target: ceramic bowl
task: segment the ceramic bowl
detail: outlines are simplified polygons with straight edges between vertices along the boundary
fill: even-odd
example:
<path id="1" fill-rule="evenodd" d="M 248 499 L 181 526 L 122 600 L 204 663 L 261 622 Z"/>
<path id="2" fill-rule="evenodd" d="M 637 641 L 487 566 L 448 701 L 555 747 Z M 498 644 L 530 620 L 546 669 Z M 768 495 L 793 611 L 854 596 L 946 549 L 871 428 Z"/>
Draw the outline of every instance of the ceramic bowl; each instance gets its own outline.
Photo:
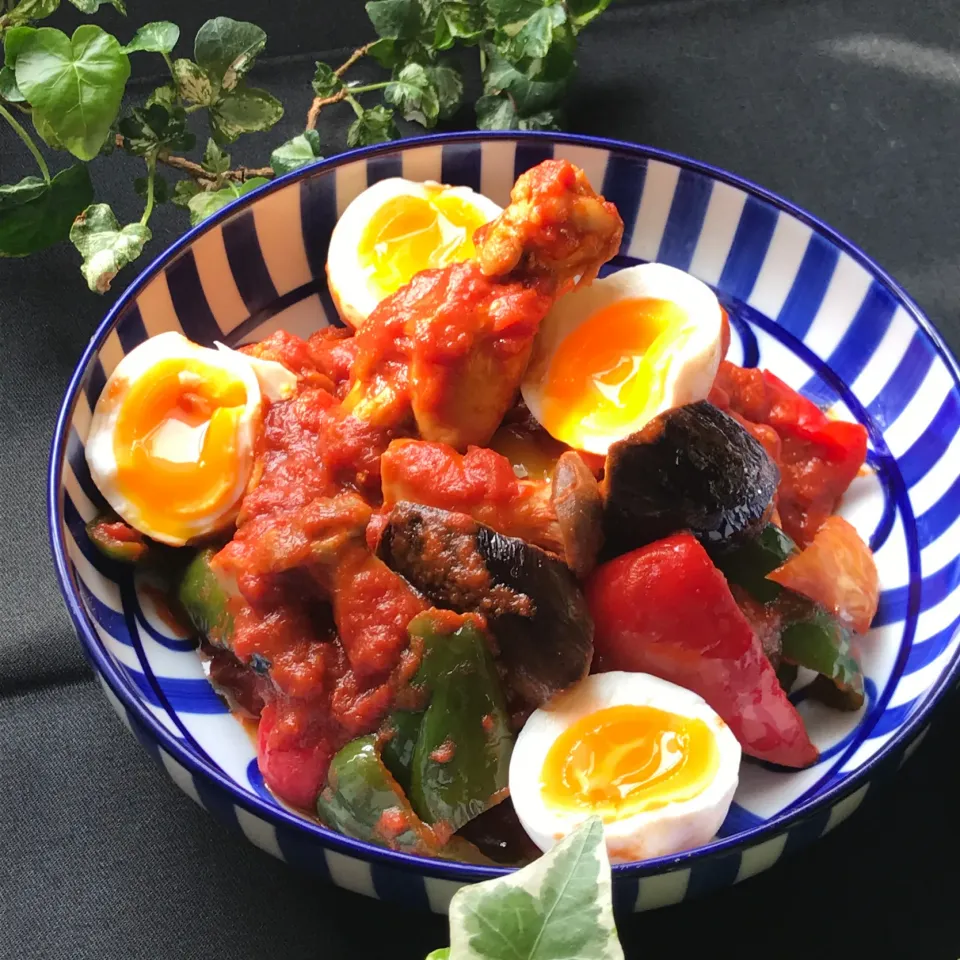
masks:
<path id="1" fill-rule="evenodd" d="M 610 269 L 654 259 L 689 271 L 714 288 L 733 321 L 732 360 L 767 367 L 819 404 L 868 427 L 870 472 L 855 481 L 841 508 L 875 550 L 883 590 L 874 627 L 861 646 L 869 700 L 858 714 L 836 713 L 793 694 L 822 756 L 816 767 L 791 773 L 745 762 L 733 807 L 717 838 L 702 849 L 614 868 L 617 909 L 640 910 L 677 902 L 750 877 L 831 830 L 855 810 L 880 775 L 899 766 L 922 736 L 930 711 L 957 676 L 960 558 L 960 387 L 957 364 L 931 325 L 902 289 L 861 251 L 808 213 L 739 177 L 685 158 L 625 143 L 557 134 L 466 134 L 420 138 L 347 153 L 280 178 L 230 205 L 180 239 L 133 282 L 95 333 L 69 385 L 56 427 L 49 473 L 49 528 L 58 579 L 85 652 L 118 716 L 188 795 L 266 851 L 358 893 L 443 912 L 456 888 L 502 871 L 399 854 L 341 836 L 281 805 L 264 788 L 250 738 L 211 689 L 190 640 L 176 635 L 158 616 L 143 576 L 106 561 L 89 543 L 83 527 L 102 501 L 84 462 L 84 443 L 96 399 L 121 357 L 148 337 L 173 328 L 204 345 L 248 343 L 280 328 L 302 335 L 338 320 L 324 278 L 330 231 L 346 206 L 364 187 L 391 175 L 469 185 L 505 205 L 514 177 L 547 157 L 565 157 L 582 167 L 593 185 L 617 205 L 625 223 L 622 247 Z"/>

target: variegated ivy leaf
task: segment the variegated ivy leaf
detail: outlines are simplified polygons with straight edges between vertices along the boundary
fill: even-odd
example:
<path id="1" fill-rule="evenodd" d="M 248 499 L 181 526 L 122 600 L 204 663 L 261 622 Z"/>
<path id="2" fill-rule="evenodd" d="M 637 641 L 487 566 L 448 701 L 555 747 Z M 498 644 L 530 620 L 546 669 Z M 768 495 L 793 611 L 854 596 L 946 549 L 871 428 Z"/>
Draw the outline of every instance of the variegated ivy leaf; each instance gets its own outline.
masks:
<path id="1" fill-rule="evenodd" d="M 211 129 L 216 140 L 221 143 L 231 143 L 244 133 L 269 130 L 282 118 L 284 110 L 281 102 L 266 91 L 241 84 L 210 108 L 210 119 Z"/>
<path id="2" fill-rule="evenodd" d="M 221 189 L 214 191 L 201 191 L 194 194 L 187 201 L 191 225 L 195 226 L 220 209 L 237 198 L 264 184 L 269 182 L 266 178 L 256 177 L 241 183 L 235 183 L 231 182 Z M 179 202 L 175 194 L 174 203 Z"/>
<path id="3" fill-rule="evenodd" d="M 207 106 L 211 105 L 216 101 L 219 91 L 215 86 L 208 74 L 195 63 L 186 59 L 179 59 L 174 62 L 173 73 L 177 88 L 184 99 L 190 102 Z"/>
<path id="4" fill-rule="evenodd" d="M 108 2 L 121 14 L 126 15 L 126 9 L 124 0 L 69 0 L 73 5 L 82 12 L 89 14 L 96 13 L 104 2 Z"/>
<path id="5" fill-rule="evenodd" d="M 54 13 L 59 5 L 59 0 L 21 0 L 4 14 L 5 25 L 25 24 L 29 21 L 43 19 Z"/>
<path id="6" fill-rule="evenodd" d="M 322 158 L 320 151 L 320 136 L 316 130 L 307 130 L 273 150 L 271 157 L 271 165 L 277 175 L 288 173 L 318 159 Z"/>
<path id="7" fill-rule="evenodd" d="M 542 857 L 520 871 L 459 890 L 452 899 L 449 910 L 451 937 L 449 960 L 623 960 L 623 952 L 618 941 L 613 918 L 611 875 L 600 818 L 592 817 Z"/>
<path id="8" fill-rule="evenodd" d="M 91 291 L 101 293 L 108 291 L 112 281 L 120 269 L 137 258 L 151 237 L 151 232 L 146 225 L 137 222 L 121 227 L 108 204 L 92 204 L 76 218 L 70 231 L 70 240 L 83 256 L 81 270 Z"/>
<path id="9" fill-rule="evenodd" d="M 204 23 L 196 35 L 194 53 L 197 64 L 225 91 L 233 91 L 252 66 L 257 56 L 263 49 L 266 43 L 266 33 L 255 24 L 220 16 Z"/>
<path id="10" fill-rule="evenodd" d="M 127 53 L 138 52 L 150 52 L 168 54 L 172 51 L 180 36 L 180 29 L 176 24 L 166 21 L 158 21 L 145 24 L 138 29 L 129 43 L 122 48 Z"/>

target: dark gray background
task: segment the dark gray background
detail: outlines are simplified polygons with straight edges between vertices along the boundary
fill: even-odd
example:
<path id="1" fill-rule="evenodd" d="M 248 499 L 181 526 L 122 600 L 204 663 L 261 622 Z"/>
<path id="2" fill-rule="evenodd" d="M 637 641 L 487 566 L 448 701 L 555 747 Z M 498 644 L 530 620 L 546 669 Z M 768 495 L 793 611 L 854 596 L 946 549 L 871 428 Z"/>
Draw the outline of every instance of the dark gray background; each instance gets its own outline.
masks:
<path id="1" fill-rule="evenodd" d="M 0 261 L 0 438 L 0 523 L 3 566 L 0 589 L 0 956 L 108 960 L 418 957 L 446 941 L 446 920 L 399 911 L 317 883 L 262 854 L 198 809 L 174 787 L 112 716 L 81 655 L 54 582 L 47 546 L 44 491 L 49 441 L 60 398 L 77 358 L 112 300 L 87 293 L 74 250 L 64 247 L 25 261 Z M 960 343 L 956 290 L 960 276 L 957 158 L 960 145 L 960 0 L 701 0 L 658 3 L 618 2 L 581 38 L 580 71 L 571 99 L 569 129 L 653 144 L 715 163 L 770 187 L 827 220 L 878 259 L 915 296 L 956 350 Z M 735 951 L 741 957 L 957 957 L 960 952 L 956 740 L 960 702 L 956 696 L 940 710 L 940 722 L 896 781 L 871 793 L 857 815 L 823 841 L 771 871 L 713 898 L 638 917 L 620 930 L 628 956 L 649 958 Z M 314 57 L 337 59 L 370 36 L 359 0 L 275 0 L 269 4 L 131 0 L 130 22 L 108 12 L 97 19 L 126 38 L 136 23 L 164 16 L 180 22 L 188 39 L 205 18 L 222 13 L 257 21 L 272 37 L 254 79 L 281 97 L 289 113 L 275 133 L 251 138 L 235 156 L 256 164 L 303 123 Z M 97 191 L 129 219 L 140 214 L 129 180 L 139 173 L 133 160 L 111 158 L 95 163 Z M 33 170 L 18 140 L 0 130 L 0 181 L 10 182 Z M 181 212 L 165 207 L 154 216 L 155 253 L 185 228 Z M 350 110 L 341 104 L 322 123 L 339 145 Z M 139 55 L 136 69 L 151 71 L 159 61 Z M 133 86 L 142 91 L 154 79 L 142 72 Z"/>

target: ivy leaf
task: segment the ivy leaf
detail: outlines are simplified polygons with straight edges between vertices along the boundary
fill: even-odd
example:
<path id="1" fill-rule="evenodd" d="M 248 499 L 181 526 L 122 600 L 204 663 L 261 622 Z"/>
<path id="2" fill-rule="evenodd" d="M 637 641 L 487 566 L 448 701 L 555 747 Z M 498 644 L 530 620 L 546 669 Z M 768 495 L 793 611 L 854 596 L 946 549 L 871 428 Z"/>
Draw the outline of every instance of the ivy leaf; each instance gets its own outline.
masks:
<path id="1" fill-rule="evenodd" d="M 483 31 L 483 18 L 479 2 L 475 0 L 439 0 L 436 10 L 436 21 L 434 32 L 433 45 L 438 50 L 447 50 L 458 41 L 466 45 L 471 45 L 479 39 Z"/>
<path id="2" fill-rule="evenodd" d="M 488 94 L 509 93 L 514 100 L 518 113 L 525 115 L 534 113 L 552 106 L 559 100 L 566 88 L 566 80 L 552 81 L 542 81 L 530 79 L 518 70 L 513 64 L 502 58 L 496 57 L 489 62 L 484 79 L 484 92 Z"/>
<path id="3" fill-rule="evenodd" d="M 126 15 L 126 9 L 124 0 L 70 0 L 71 3 L 78 9 L 87 14 L 96 13 L 103 2 L 109 2 L 121 15 Z"/>
<path id="4" fill-rule="evenodd" d="M 269 130 L 282 118 L 284 110 L 281 102 L 264 90 L 240 85 L 227 96 L 217 102 L 210 110 L 209 119 L 214 138 L 223 143 L 231 143 L 244 133 Z"/>
<path id="5" fill-rule="evenodd" d="M 195 63 L 187 59 L 177 59 L 173 66 L 173 74 L 177 89 L 182 97 L 189 102 L 205 106 L 209 106 L 216 102 L 219 92 L 208 74 Z"/>
<path id="6" fill-rule="evenodd" d="M 557 130 L 562 129 L 562 112 L 558 109 L 546 110 L 520 118 L 518 122 L 518 129 L 523 130 Z"/>
<path id="7" fill-rule="evenodd" d="M 110 287 L 112 281 L 120 269 L 137 258 L 151 237 L 151 232 L 146 225 L 137 222 L 121 227 L 109 205 L 101 203 L 89 206 L 76 218 L 69 232 L 69 239 L 83 257 L 81 271 L 92 292 L 105 293 Z"/>
<path id="8" fill-rule="evenodd" d="M 554 32 L 566 23 L 566 12 L 562 6 L 556 5 L 542 8 L 532 15 L 505 46 L 504 51 L 508 59 L 518 61 L 527 58 L 535 59 L 545 57 L 553 44 Z"/>
<path id="9" fill-rule="evenodd" d="M 312 87 L 316 96 L 322 98 L 332 97 L 343 88 L 343 82 L 328 64 L 321 62 L 316 62 L 316 69 L 312 83 Z"/>
<path id="10" fill-rule="evenodd" d="M 454 115 L 460 106 L 463 93 L 463 83 L 459 72 L 454 68 L 447 66 L 428 66 L 426 70 L 436 89 L 439 103 L 439 119 L 447 119 Z"/>
<path id="11" fill-rule="evenodd" d="M 177 91 L 174 84 L 170 83 L 155 89 L 148 97 L 145 103 L 145 108 L 155 104 L 159 104 L 169 109 L 177 104 Z"/>
<path id="12" fill-rule="evenodd" d="M 154 183 L 154 200 L 156 204 L 166 203 L 169 198 L 169 189 L 167 181 L 160 174 L 155 174 Z M 148 191 L 148 177 L 139 177 L 134 180 L 134 189 L 138 196 L 146 198 Z"/>
<path id="13" fill-rule="evenodd" d="M 138 29 L 129 43 L 122 48 L 125 53 L 140 52 L 151 52 L 163 54 L 169 54 L 175 46 L 180 36 L 180 29 L 176 24 L 166 21 L 159 21 L 145 24 Z"/>
<path id="14" fill-rule="evenodd" d="M 191 225 L 195 226 L 233 200 L 270 181 L 261 177 L 255 177 L 241 184 L 231 183 L 221 189 L 214 191 L 201 191 L 193 194 L 187 202 Z"/>
<path id="15" fill-rule="evenodd" d="M 0 97 L 9 102 L 14 103 L 24 102 L 25 98 L 16 85 L 15 72 L 10 66 L 3 66 L 0 70 Z"/>
<path id="16" fill-rule="evenodd" d="M 195 143 L 195 136 L 186 130 L 186 114 L 182 107 L 176 105 L 166 106 L 156 102 L 144 108 L 134 108 L 130 115 L 120 120 L 118 127 L 119 131 L 124 138 L 124 148 L 132 154 L 142 156 L 164 149 L 181 151 L 192 149 Z"/>
<path id="17" fill-rule="evenodd" d="M 449 960 L 450 956 L 450 952 L 449 948 L 442 948 L 432 951 L 426 958 L 426 960 Z"/>
<path id="18" fill-rule="evenodd" d="M 202 188 L 195 180 L 181 180 L 176 183 L 171 198 L 171 202 L 177 206 L 188 208 L 190 200 L 201 192 Z"/>
<path id="19" fill-rule="evenodd" d="M 95 25 L 86 24 L 79 27 L 70 39 L 61 31 L 50 28 L 40 28 L 22 40 L 15 61 L 16 85 L 32 106 L 35 126 L 40 133 L 42 126 L 50 130 L 60 144 L 81 160 L 89 160 L 97 155 L 117 115 L 130 71 L 129 60 L 116 39 Z"/>
<path id="20" fill-rule="evenodd" d="M 411 63 L 403 67 L 392 82 L 385 89 L 384 98 L 387 102 L 397 107 L 405 119 L 417 122 L 427 128 L 435 126 L 439 115 L 440 107 L 438 92 L 434 81 L 422 64 Z"/>
<path id="21" fill-rule="evenodd" d="M 381 105 L 377 105 L 372 108 L 363 111 L 349 128 L 347 135 L 348 146 L 352 148 L 365 145 L 369 145 L 396 139 L 399 135 L 395 125 L 393 111 Z M 393 2 L 393 0 L 381 0 L 381 2 Z"/>
<path id="22" fill-rule="evenodd" d="M 224 152 L 214 140 L 209 138 L 202 159 L 202 168 L 215 176 L 219 176 L 227 172 L 230 168 L 231 160 L 230 155 Z"/>
<path id="23" fill-rule="evenodd" d="M 420 10 L 416 0 L 372 0 L 365 5 L 366 11 L 376 33 L 380 38 L 409 40 L 417 38 L 420 27 Z"/>
<path id="24" fill-rule="evenodd" d="M 59 6 L 59 0 L 20 0 L 20 2 L 5 14 L 3 18 L 6 24 L 13 25 L 24 24 L 31 20 L 37 20 L 45 18 L 53 14 Z"/>
<path id="25" fill-rule="evenodd" d="M 382 67 L 390 69 L 397 65 L 400 59 L 401 52 L 398 48 L 397 41 L 392 38 L 381 38 L 368 47 L 368 54 L 374 58 Z"/>
<path id="26" fill-rule="evenodd" d="M 73 218 L 93 200 L 93 191 L 86 165 L 77 164 L 57 174 L 48 185 L 34 177 L 29 177 L 12 186 L 0 188 L 0 256 L 19 257 L 34 253 L 68 238 Z"/>
<path id="27" fill-rule="evenodd" d="M 288 173 L 323 157 L 320 152 L 320 136 L 316 130 L 307 130 L 275 149 L 271 155 L 271 165 L 277 175 Z"/>
<path id="28" fill-rule="evenodd" d="M 567 0 L 567 6 L 572 16 L 572 21 L 576 30 L 580 29 L 604 12 L 612 0 Z"/>
<path id="29" fill-rule="evenodd" d="M 266 33 L 255 24 L 220 16 L 208 21 L 201 27 L 195 38 L 194 57 L 197 64 L 226 91 L 234 90 L 252 66 L 256 58 L 266 45 Z"/>
<path id="30" fill-rule="evenodd" d="M 544 5 L 543 0 L 486 0 L 486 6 L 487 12 L 497 30 L 502 31 L 509 36 L 515 35 L 532 16 L 542 9 Z"/>
<path id="31" fill-rule="evenodd" d="M 487 94 L 478 99 L 476 106 L 477 129 L 486 130 L 517 129 L 519 120 L 515 106 L 511 98 L 504 94 Z"/>
<path id="32" fill-rule="evenodd" d="M 611 876 L 600 819 L 593 816 L 534 863 L 513 874 L 459 889 L 450 904 L 451 955 L 459 960 L 535 960 L 624 960 L 613 922 Z"/>

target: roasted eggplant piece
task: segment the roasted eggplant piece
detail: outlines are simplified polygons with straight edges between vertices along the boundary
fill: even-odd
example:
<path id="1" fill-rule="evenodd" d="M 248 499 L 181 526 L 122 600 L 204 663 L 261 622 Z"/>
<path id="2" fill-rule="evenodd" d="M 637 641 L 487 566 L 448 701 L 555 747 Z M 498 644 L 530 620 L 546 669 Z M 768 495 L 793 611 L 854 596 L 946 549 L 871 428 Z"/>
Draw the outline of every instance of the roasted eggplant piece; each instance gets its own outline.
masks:
<path id="1" fill-rule="evenodd" d="M 593 654 L 593 625 L 582 594 L 572 573 L 564 563 L 522 540 L 506 537 L 464 515 L 401 501 L 392 509 L 378 546 L 378 556 L 437 606 L 461 612 L 484 613 L 499 646 L 499 657 L 510 689 L 528 703 L 540 706 L 555 693 L 579 681 L 588 673 Z"/>
<path id="2" fill-rule="evenodd" d="M 576 451 L 566 451 L 558 460 L 553 473 L 551 498 L 561 535 L 567 564 L 581 580 L 594 569 L 602 543 L 603 503 L 596 478 Z"/>
<path id="3" fill-rule="evenodd" d="M 663 413 L 638 432 L 610 447 L 603 479 L 605 556 L 615 556 L 683 530 L 689 530 L 708 550 L 715 551 L 757 535 L 762 528 L 779 481 L 779 471 L 762 446 L 732 418 L 704 400 Z"/>

